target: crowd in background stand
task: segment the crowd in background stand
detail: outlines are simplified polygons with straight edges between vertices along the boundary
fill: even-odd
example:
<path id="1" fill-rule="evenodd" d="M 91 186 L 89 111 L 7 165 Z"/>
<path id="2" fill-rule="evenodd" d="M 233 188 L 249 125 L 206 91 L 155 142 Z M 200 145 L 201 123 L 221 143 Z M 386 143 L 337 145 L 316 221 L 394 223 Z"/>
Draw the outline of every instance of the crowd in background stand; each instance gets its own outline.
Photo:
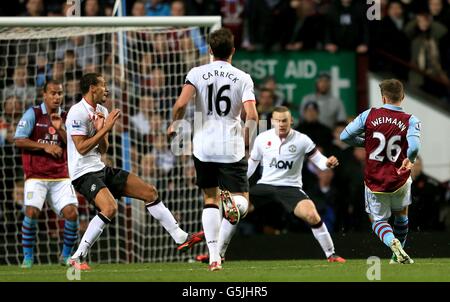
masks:
<path id="1" fill-rule="evenodd" d="M 0 209 L 0 215 L 8 215 L 21 207 L 24 198 L 19 194 L 23 184 L 20 154 L 13 144 L 13 137 L 17 123 L 25 109 L 41 100 L 43 83 L 49 79 L 58 79 L 65 85 L 65 110 L 81 99 L 78 86 L 80 75 L 89 72 L 102 72 L 110 88 L 110 98 L 106 107 L 127 107 L 127 118 L 116 124 L 114 135 L 110 139 L 114 144 L 105 160 L 121 167 L 122 135 L 127 130 L 131 137 L 131 170 L 158 187 L 163 199 L 170 203 L 177 199 L 200 199 L 200 192 L 195 185 L 195 172 L 191 158 L 187 156 L 175 157 L 170 151 L 165 132 L 171 117 L 170 111 L 183 83 L 184 77 L 190 68 L 208 61 L 207 44 L 203 33 L 196 29 L 170 30 L 150 34 L 129 32 L 127 37 L 128 49 L 127 84 L 123 81 L 117 57 L 110 55 L 115 39 L 106 44 L 104 35 L 75 36 L 65 40 L 27 46 L 20 42 L 0 46 L 1 61 L 0 78 L 0 199 L 6 202 Z M 376 71 L 384 71 L 424 89 L 443 99 L 448 98 L 448 90 L 420 74 L 411 72 L 403 65 L 397 65 L 386 59 L 379 50 L 389 53 L 444 81 L 448 81 L 450 58 L 449 38 L 450 12 L 448 2 L 441 0 L 417 1 L 382 1 L 382 21 L 368 22 L 362 1 L 342 0 L 224 0 L 218 1 L 184 0 L 164 1 L 160 0 L 128 1 L 127 15 L 139 16 L 222 15 L 223 25 L 231 29 L 236 37 L 235 43 L 238 48 L 249 50 L 280 51 L 324 50 L 332 53 L 342 50 L 350 50 L 369 57 L 371 68 Z M 334 232 L 365 231 L 370 227 L 364 209 L 363 175 L 365 152 L 362 148 L 352 148 L 339 140 L 339 135 L 349 120 L 341 100 L 330 95 L 330 74 L 320 73 L 310 93 L 301 100 L 285 100 L 278 91 L 275 78 L 269 76 L 257 89 L 257 108 L 261 119 L 267 120 L 270 128 L 271 111 L 275 106 L 287 105 L 300 115 L 294 129 L 309 135 L 325 155 L 336 155 L 341 165 L 333 171 L 319 171 L 310 163 L 304 165 L 304 189 L 316 203 L 318 209 L 329 230 Z M 450 182 L 440 183 L 423 173 L 420 159 L 413 169 L 413 203 L 410 209 L 410 225 L 413 230 L 450 230 Z M 260 232 L 276 234 L 285 231 L 308 231 L 304 224 L 274 205 L 269 205 L 248 215 L 240 229 L 245 234 Z M 66 1 L 48 0 L 24 0 L 0 5 L 0 15 L 43 16 L 65 16 L 69 8 Z M 83 16 L 104 16 L 112 14 L 113 0 L 84 0 L 82 10 Z M 128 94 L 129 104 L 121 104 L 124 94 Z M 84 206 L 81 217 L 90 210 Z M 191 107 L 187 115 L 192 118 L 193 112 Z"/>

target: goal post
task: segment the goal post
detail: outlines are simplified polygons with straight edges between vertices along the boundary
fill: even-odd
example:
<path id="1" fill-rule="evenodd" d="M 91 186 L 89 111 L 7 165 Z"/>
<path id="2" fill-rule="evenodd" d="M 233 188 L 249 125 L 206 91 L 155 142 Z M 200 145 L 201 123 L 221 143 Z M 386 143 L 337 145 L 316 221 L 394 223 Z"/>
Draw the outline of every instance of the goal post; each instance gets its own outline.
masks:
<path id="1" fill-rule="evenodd" d="M 12 138 L 21 115 L 30 106 L 39 104 L 42 100 L 42 88 L 46 80 L 53 79 L 62 81 L 65 93 L 63 105 L 66 110 L 81 99 L 79 81 L 81 75 L 90 72 L 102 72 L 108 85 L 109 97 L 105 105 L 108 109 L 119 108 L 123 118 L 117 122 L 110 136 L 110 148 L 103 161 L 113 166 L 124 168 L 156 186 L 161 197 L 186 232 L 196 232 L 201 228 L 202 194 L 195 184 L 195 170 L 190 156 L 175 157 L 171 152 L 165 133 L 171 117 L 171 109 L 182 87 L 185 75 L 190 68 L 210 61 L 207 43 L 207 34 L 221 26 L 221 16 L 191 17 L 0 17 L 0 252 L 0 264 L 16 264 L 23 260 L 20 229 L 24 215 L 23 174 L 19 150 L 14 147 Z M 183 255 L 177 252 L 175 243 L 161 225 L 147 213 L 142 202 L 130 199 L 119 201 L 118 215 L 96 243 L 90 255 L 91 261 L 108 262 L 186 261 L 192 259 L 194 255 L 206 251 L 204 242 Z M 56 263 L 62 247 L 63 220 L 45 204 L 39 218 L 35 252 L 35 263 Z M 80 196 L 80 238 L 89 221 L 97 212 Z M 187 110 L 187 119 L 193 116 L 193 104 Z"/>

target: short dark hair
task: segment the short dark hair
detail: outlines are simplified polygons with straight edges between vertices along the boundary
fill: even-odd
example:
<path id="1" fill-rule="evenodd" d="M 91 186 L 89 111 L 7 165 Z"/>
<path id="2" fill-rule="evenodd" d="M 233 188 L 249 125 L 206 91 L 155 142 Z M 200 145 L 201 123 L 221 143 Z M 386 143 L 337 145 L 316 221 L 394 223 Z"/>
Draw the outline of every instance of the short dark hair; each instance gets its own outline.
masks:
<path id="1" fill-rule="evenodd" d="M 259 92 L 260 96 L 263 92 L 269 92 L 272 98 L 276 97 L 275 96 L 275 94 L 273 90 L 265 87 L 262 87 Z"/>
<path id="2" fill-rule="evenodd" d="M 274 108 L 273 111 L 274 112 L 282 113 L 286 112 L 290 112 L 289 108 L 285 106 L 278 106 Z"/>
<path id="3" fill-rule="evenodd" d="M 404 94 L 404 90 L 403 85 L 399 80 L 395 79 L 387 79 L 382 81 L 379 85 L 381 91 L 381 95 L 386 98 L 390 101 L 395 103 L 400 102 L 403 98 Z"/>
<path id="4" fill-rule="evenodd" d="M 61 85 L 63 84 L 59 81 L 54 79 L 53 79 L 46 81 L 44 84 L 43 88 L 43 92 L 47 92 L 47 89 L 48 85 Z"/>
<path id="5" fill-rule="evenodd" d="M 306 102 L 304 107 L 303 110 L 304 113 L 307 109 L 312 108 L 317 112 L 319 112 L 319 108 L 318 104 L 314 101 L 308 101 L 309 102 Z"/>
<path id="6" fill-rule="evenodd" d="M 83 75 L 80 80 L 80 87 L 82 94 L 83 95 L 87 94 L 89 91 L 91 85 L 97 85 L 99 82 L 98 78 L 103 76 L 99 73 L 89 73 L 84 75 Z"/>
<path id="7" fill-rule="evenodd" d="M 228 59 L 232 53 L 234 45 L 234 37 L 232 33 L 229 29 L 225 28 L 220 29 L 215 31 L 210 34 L 208 41 L 211 48 L 213 54 L 215 58 L 222 59 Z"/>

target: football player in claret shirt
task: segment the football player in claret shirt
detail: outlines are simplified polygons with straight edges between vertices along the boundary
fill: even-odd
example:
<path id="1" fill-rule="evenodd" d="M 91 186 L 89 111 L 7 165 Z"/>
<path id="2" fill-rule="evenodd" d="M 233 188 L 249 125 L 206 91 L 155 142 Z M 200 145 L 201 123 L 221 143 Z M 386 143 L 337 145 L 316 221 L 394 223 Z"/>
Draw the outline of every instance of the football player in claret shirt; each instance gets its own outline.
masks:
<path id="1" fill-rule="evenodd" d="M 420 133 L 421 125 L 419 120 L 414 116 L 405 112 L 400 106 L 405 97 L 402 83 L 394 78 L 380 82 L 383 106 L 379 108 L 371 108 L 363 112 L 344 129 L 340 136 L 341 140 L 351 145 L 366 148 L 366 162 L 364 175 L 366 211 L 369 215 L 372 223 L 372 228 L 376 234 L 393 252 L 391 263 L 411 264 L 415 263 L 403 249 L 408 231 L 408 207 L 411 203 L 411 168 L 416 159 L 420 145 Z M 392 228 L 388 221 L 392 214 L 394 215 L 394 224 Z"/>
<path id="2" fill-rule="evenodd" d="M 22 150 L 22 160 L 25 177 L 24 194 L 25 215 L 22 226 L 22 243 L 24 256 L 22 268 L 32 268 L 34 253 L 34 248 L 36 241 L 37 220 L 46 199 L 55 213 L 65 218 L 64 231 L 64 244 L 60 259 L 61 264 L 66 265 L 78 236 L 78 214 L 77 210 L 78 204 L 74 189 L 70 181 L 67 164 L 66 139 L 66 133 L 64 125 L 67 113 L 60 108 L 63 97 L 63 85 L 57 81 L 52 80 L 44 84 L 43 91 L 43 102 L 39 105 L 28 109 L 19 122 L 15 135 L 15 145 Z"/>

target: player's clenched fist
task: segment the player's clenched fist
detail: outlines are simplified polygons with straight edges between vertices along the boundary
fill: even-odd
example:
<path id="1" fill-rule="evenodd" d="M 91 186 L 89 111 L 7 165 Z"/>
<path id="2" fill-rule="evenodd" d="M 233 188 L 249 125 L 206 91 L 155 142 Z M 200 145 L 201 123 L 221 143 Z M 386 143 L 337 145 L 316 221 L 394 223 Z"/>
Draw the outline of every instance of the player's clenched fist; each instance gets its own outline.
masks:
<path id="1" fill-rule="evenodd" d="M 339 164 L 338 160 L 335 156 L 331 156 L 327 159 L 327 163 L 326 164 L 328 168 L 334 168 L 338 166 Z"/>
<path id="2" fill-rule="evenodd" d="M 60 130 L 62 127 L 63 122 L 61 116 L 57 113 L 52 113 L 50 116 L 51 123 L 55 130 Z"/>

